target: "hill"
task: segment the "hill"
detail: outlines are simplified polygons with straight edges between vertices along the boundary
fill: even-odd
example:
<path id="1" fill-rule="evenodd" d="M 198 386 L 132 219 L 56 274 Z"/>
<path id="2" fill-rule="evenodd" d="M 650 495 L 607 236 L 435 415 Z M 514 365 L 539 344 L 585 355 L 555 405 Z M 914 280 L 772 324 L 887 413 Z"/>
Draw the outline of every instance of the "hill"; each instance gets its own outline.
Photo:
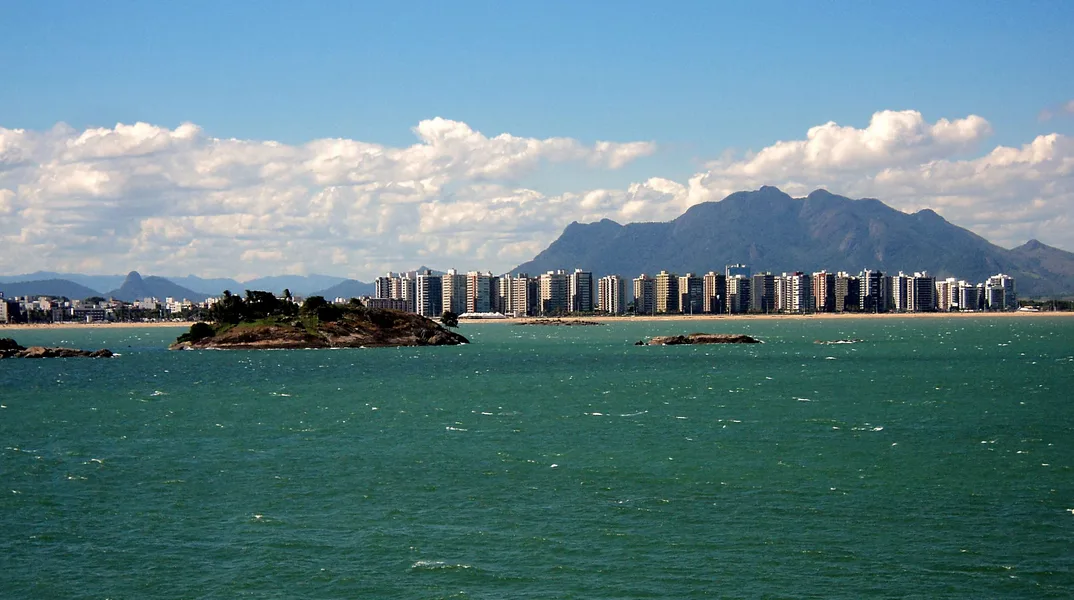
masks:
<path id="1" fill-rule="evenodd" d="M 375 290 L 375 285 L 372 283 L 367 283 L 352 279 L 348 279 L 332 286 L 316 292 L 310 295 L 318 295 L 330 300 L 338 297 L 347 298 L 352 298 L 364 296 L 372 296 Z"/>
<path id="2" fill-rule="evenodd" d="M 195 301 L 203 301 L 209 296 L 203 293 L 199 293 L 176 284 L 165 278 L 153 276 L 142 278 L 138 272 L 132 271 L 127 276 L 122 285 L 118 288 L 109 292 L 108 296 L 121 300 L 131 302 L 145 298 L 154 297 L 162 300 L 169 297 L 179 300 L 184 299 Z"/>
<path id="3" fill-rule="evenodd" d="M 325 275 L 313 274 L 309 275 L 285 275 L 260 277 L 243 283 L 245 289 L 269 291 L 280 295 L 286 288 L 294 295 L 302 296 L 317 295 L 318 290 L 323 290 L 347 280 L 345 278 Z"/>
<path id="4" fill-rule="evenodd" d="M 1036 242 L 1009 251 L 945 220 L 929 208 L 912 214 L 903 213 L 875 199 L 854 200 L 819 190 L 797 200 L 774 187 L 763 187 L 759 190 L 733 193 L 721 201 L 696 204 L 671 222 L 622 225 L 607 219 L 591 224 L 571 223 L 551 245 L 532 260 L 517 267 L 515 271 L 536 274 L 553 269 L 585 267 L 597 275 L 616 273 L 631 277 L 666 270 L 678 273 L 720 271 L 726 263 L 747 263 L 756 271 L 858 271 L 868 268 L 889 272 L 926 270 L 939 277 L 953 276 L 977 282 L 1002 271 L 1016 277 L 1020 294 L 1032 296 L 1074 293 L 1074 255 Z"/>
<path id="5" fill-rule="evenodd" d="M 104 297 L 100 292 L 66 279 L 47 279 L 43 280 L 36 280 L 5 283 L 0 283 L 0 290 L 4 296 L 9 298 L 19 296 L 46 296 L 65 297 L 69 299 L 84 299 L 97 296 Z"/>

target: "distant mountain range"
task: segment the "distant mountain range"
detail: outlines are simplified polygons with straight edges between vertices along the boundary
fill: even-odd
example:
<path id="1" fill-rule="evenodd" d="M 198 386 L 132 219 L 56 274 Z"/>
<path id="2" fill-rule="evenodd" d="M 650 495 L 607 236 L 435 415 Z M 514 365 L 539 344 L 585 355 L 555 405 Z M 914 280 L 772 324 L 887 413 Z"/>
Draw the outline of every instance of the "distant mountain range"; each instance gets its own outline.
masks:
<path id="1" fill-rule="evenodd" d="M 197 301 L 219 295 L 225 290 L 241 295 L 248 289 L 281 293 L 286 289 L 298 296 L 321 295 L 332 298 L 339 296 L 351 297 L 371 294 L 374 286 L 359 281 L 332 276 L 314 274 L 309 276 L 291 275 L 265 277 L 243 282 L 228 278 L 207 279 L 191 275 L 180 277 L 141 276 L 137 271 L 125 275 L 89 275 L 38 271 L 30 274 L 0 276 L 0 291 L 6 296 L 61 296 L 73 299 L 83 299 L 96 296 L 131 301 L 148 297 L 186 299 Z M 337 287 L 346 294 L 334 294 Z"/>
<path id="2" fill-rule="evenodd" d="M 745 263 L 757 271 L 859 271 L 866 268 L 889 272 L 926 270 L 941 278 L 952 276 L 978 283 L 999 272 L 1014 275 L 1020 296 L 1066 295 L 1074 293 L 1074 254 L 1032 240 L 1012 250 L 1004 249 L 926 209 L 908 215 L 874 199 L 853 200 L 820 189 L 798 200 L 771 186 L 755 191 L 737 192 L 720 201 L 697 204 L 671 222 L 620 224 L 607 219 L 591 224 L 571 223 L 549 247 L 513 271 L 534 275 L 555 269 L 586 268 L 597 276 L 614 273 L 632 277 L 666 270 L 679 273 L 721 271 L 726 264 Z"/>

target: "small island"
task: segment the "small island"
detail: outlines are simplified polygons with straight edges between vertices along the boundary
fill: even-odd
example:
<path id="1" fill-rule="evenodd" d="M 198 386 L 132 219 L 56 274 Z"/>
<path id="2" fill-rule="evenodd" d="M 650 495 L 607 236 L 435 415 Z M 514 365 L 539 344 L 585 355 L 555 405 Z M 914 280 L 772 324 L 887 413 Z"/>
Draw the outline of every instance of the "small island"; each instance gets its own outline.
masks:
<path id="1" fill-rule="evenodd" d="M 318 296 L 309 297 L 300 306 L 289 297 L 279 298 L 269 292 L 247 291 L 245 299 L 227 292 L 211 311 L 213 323 L 200 322 L 193 325 L 171 345 L 169 349 L 302 349 L 454 345 L 468 343 L 466 338 L 423 316 L 395 310 L 366 308 L 356 298 L 345 304 L 333 304 Z"/>
<path id="2" fill-rule="evenodd" d="M 0 338 L 0 359 L 7 358 L 75 358 L 79 357 L 98 358 L 108 358 L 113 357 L 113 353 L 107 349 L 102 349 L 93 351 L 61 347 L 32 346 L 28 348 L 20 345 L 12 338 Z"/>
<path id="3" fill-rule="evenodd" d="M 710 344 L 749 344 L 762 343 L 760 340 L 744 334 L 721 334 L 699 333 L 692 333 L 687 335 L 663 336 L 657 336 L 652 338 L 646 342 L 639 342 L 635 345 L 687 345 Z"/>
<path id="4" fill-rule="evenodd" d="M 598 326 L 602 324 L 595 321 L 577 319 L 547 318 L 537 318 L 539 319 L 525 320 L 516 323 L 517 325 L 532 326 Z"/>

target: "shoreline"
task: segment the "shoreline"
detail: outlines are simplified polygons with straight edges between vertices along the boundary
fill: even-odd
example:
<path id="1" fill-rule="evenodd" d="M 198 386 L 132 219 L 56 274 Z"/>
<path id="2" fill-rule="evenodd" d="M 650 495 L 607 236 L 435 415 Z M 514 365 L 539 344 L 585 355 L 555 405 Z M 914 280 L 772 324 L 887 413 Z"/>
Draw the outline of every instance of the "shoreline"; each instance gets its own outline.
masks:
<path id="1" fill-rule="evenodd" d="M 1057 312 L 994 312 L 948 313 L 939 312 L 925 313 L 883 313 L 873 314 L 851 313 L 777 314 L 751 314 L 715 315 L 707 314 L 697 315 L 615 316 L 550 317 L 550 319 L 566 321 L 589 321 L 602 324 L 615 323 L 638 323 L 696 321 L 743 321 L 792 320 L 855 320 L 892 319 L 928 319 L 1011 318 L 1074 317 L 1074 312 Z M 539 319 L 549 319 L 549 317 L 528 317 L 522 318 L 487 319 L 460 319 L 460 324 L 506 323 L 511 324 L 532 323 Z"/>
<path id="2" fill-rule="evenodd" d="M 72 322 L 52 323 L 36 323 L 30 324 L 24 323 L 4 324 L 0 323 L 0 334 L 6 331 L 33 330 L 74 329 L 116 329 L 139 328 L 177 328 L 188 329 L 194 322 L 117 322 L 95 323 Z"/>
<path id="3" fill-rule="evenodd" d="M 938 312 L 926 313 L 885 313 L 873 314 L 851 313 L 779 314 L 690 315 L 602 316 L 567 317 L 551 317 L 562 321 L 589 321 L 602 324 L 619 323 L 706 321 L 718 322 L 723 321 L 814 320 L 926 319 L 1019 318 L 1074 318 L 1074 312 L 1064 311 L 1050 312 L 995 312 L 949 313 Z M 85 323 L 80 322 L 0 324 L 0 334 L 6 331 L 33 330 L 159 328 L 188 329 L 195 321 L 185 322 L 131 322 Z M 461 319 L 460 324 L 480 324 L 495 323 L 516 325 L 524 323 L 531 324 L 540 319 L 548 319 L 549 317 L 528 317 L 522 318 L 487 319 Z"/>

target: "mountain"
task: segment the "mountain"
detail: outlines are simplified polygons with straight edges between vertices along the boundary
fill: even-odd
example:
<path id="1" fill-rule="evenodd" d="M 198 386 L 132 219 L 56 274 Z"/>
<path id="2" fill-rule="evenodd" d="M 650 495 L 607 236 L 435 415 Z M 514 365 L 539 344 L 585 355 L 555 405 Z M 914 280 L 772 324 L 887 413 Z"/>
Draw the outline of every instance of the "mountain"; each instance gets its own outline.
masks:
<path id="1" fill-rule="evenodd" d="M 376 286 L 372 283 L 367 283 L 351 279 L 347 279 L 337 284 L 309 295 L 316 295 L 324 297 L 330 301 L 335 298 L 339 297 L 346 298 L 351 298 L 363 296 L 373 296 Z"/>
<path id="2" fill-rule="evenodd" d="M 133 271 L 128 274 L 120 287 L 108 293 L 110 297 L 130 302 L 144 298 L 153 297 L 163 300 L 164 298 L 171 297 L 177 300 L 186 299 L 194 301 L 202 301 L 209 296 L 203 293 L 199 293 L 176 284 L 165 278 L 153 276 L 142 278 L 138 272 Z"/>
<path id="3" fill-rule="evenodd" d="M 69 299 L 84 299 L 96 296 L 104 297 L 105 295 L 92 289 L 69 280 L 63 279 L 46 279 L 15 282 L 6 282 L 0 283 L 0 290 L 6 298 L 21 296 L 50 296 L 65 297 Z"/>
<path id="4" fill-rule="evenodd" d="M 941 278 L 952 276 L 978 283 L 1000 271 L 1015 276 L 1020 294 L 1032 296 L 1074 293 L 1074 255 L 1034 241 L 1013 250 L 1004 249 L 926 209 L 908 215 L 874 199 L 853 200 L 820 189 L 798 200 L 768 185 L 756 191 L 737 192 L 720 201 L 697 204 L 671 222 L 622 225 L 607 219 L 591 224 L 571 223 L 556 241 L 530 261 L 519 266 L 513 271 L 536 274 L 555 269 L 587 268 L 597 276 L 612 273 L 633 276 L 665 270 L 679 273 L 721 271 L 726 263 L 747 263 L 756 271 L 858 271 L 867 268 L 889 272 L 926 270 Z"/>
<path id="5" fill-rule="evenodd" d="M 177 277 L 170 276 L 166 277 L 167 280 L 196 292 L 210 296 L 220 296 L 225 289 L 233 293 L 241 295 L 247 289 L 245 285 L 231 278 L 213 278 L 207 279 L 192 275 Z"/>
<path id="6" fill-rule="evenodd" d="M 243 284 L 245 289 L 265 291 L 280 294 L 284 289 L 288 289 L 292 294 L 302 296 L 317 295 L 318 290 L 323 290 L 347 280 L 345 278 L 325 275 L 312 274 L 307 276 L 295 275 L 288 275 L 263 277 L 247 281 Z"/>
<path id="7" fill-rule="evenodd" d="M 17 275 L 0 276 L 0 283 L 37 281 L 46 280 L 66 280 L 96 290 L 106 290 L 115 288 L 122 283 L 124 276 L 120 275 L 88 275 L 72 273 L 63 273 L 42 271 L 32 273 Z"/>

